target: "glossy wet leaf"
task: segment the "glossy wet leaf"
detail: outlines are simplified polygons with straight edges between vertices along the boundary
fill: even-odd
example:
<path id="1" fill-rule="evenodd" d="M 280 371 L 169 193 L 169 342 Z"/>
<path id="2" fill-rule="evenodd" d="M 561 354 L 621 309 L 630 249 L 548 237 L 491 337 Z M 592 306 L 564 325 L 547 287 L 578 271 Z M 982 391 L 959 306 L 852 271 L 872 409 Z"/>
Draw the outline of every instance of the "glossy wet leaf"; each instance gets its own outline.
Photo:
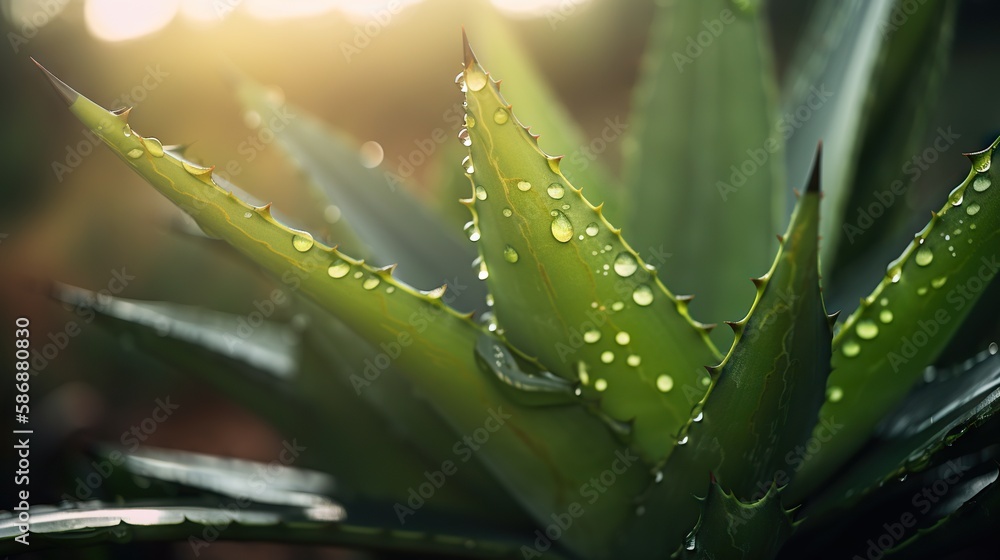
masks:
<path id="1" fill-rule="evenodd" d="M 537 521 L 547 520 L 553 511 L 564 511 L 579 498 L 581 484 L 608 468 L 622 448 L 603 422 L 579 406 L 537 408 L 509 402 L 491 377 L 482 372 L 474 356 L 475 341 L 485 330 L 443 303 L 443 289 L 425 295 L 396 280 L 389 269 L 372 268 L 314 240 L 308 232 L 291 230 L 272 219 L 268 207 L 251 207 L 214 183 L 210 170 L 149 147 L 154 143 L 131 129 L 125 136 L 123 118 L 94 104 L 51 75 L 47 74 L 74 114 L 132 168 L 163 195 L 194 217 L 200 226 L 276 276 L 286 290 L 309 297 L 322 308 L 336 316 L 381 352 L 371 358 L 395 364 L 441 415 L 457 439 L 472 433 L 492 418 L 494 425 L 503 418 L 503 428 L 492 432 L 489 445 L 479 446 L 477 457 L 494 473 L 497 479 Z M 627 504 L 646 478 L 640 469 L 631 469 L 618 478 L 615 493 L 607 493 L 566 533 L 562 544 L 575 550 L 603 550 L 626 514 Z M 383 369 L 376 367 L 368 374 L 353 380 L 357 392 L 377 382 Z M 134 150 L 142 150 L 137 158 L 127 155 Z"/>
<path id="2" fill-rule="evenodd" d="M 785 222 L 786 185 L 782 128 L 777 126 L 777 90 L 763 7 L 742 10 L 729 0 L 682 0 L 658 5 L 639 83 L 633 98 L 632 128 L 624 145 L 626 185 L 629 203 L 628 233 L 639 254 L 664 268 L 666 284 L 677 293 L 696 294 L 691 313 L 700 320 L 714 324 L 742 317 L 754 295 L 745 278 L 759 276 L 775 251 L 774 236 Z M 728 345 L 731 340 L 728 331 L 712 335 L 716 343 Z M 671 253 L 669 260 L 656 262 L 657 253 Z M 724 263 L 724 272 L 712 268 L 711 263 Z M 808 162 L 816 141 L 802 158 Z"/>
<path id="3" fill-rule="evenodd" d="M 387 169 L 366 167 L 361 160 L 358 145 L 344 133 L 336 131 L 300 107 L 277 102 L 264 87 L 241 76 L 236 82 L 238 95 L 246 109 L 262 115 L 276 115 L 281 117 L 273 127 L 262 120 L 294 163 L 321 189 L 329 203 L 339 207 L 344 221 L 356 232 L 377 265 L 399 264 L 399 278 L 425 290 L 447 283 L 454 297 L 453 305 L 466 311 L 481 306 L 483 293 L 469 272 L 468 263 L 474 258 L 474 251 L 458 233 L 448 228 L 409 192 L 405 179 Z"/>
<path id="4" fill-rule="evenodd" d="M 826 379 L 829 373 L 831 329 L 820 292 L 818 254 L 819 191 L 817 167 L 808 190 L 800 199 L 771 270 L 757 282 L 759 295 L 745 319 L 733 325 L 738 337 L 723 363 L 713 370 L 714 385 L 680 437 L 678 447 L 662 468 L 660 480 L 643 499 L 645 514 L 634 521 L 630 541 L 638 541 L 638 535 L 646 535 L 643 546 L 673 551 L 698 520 L 700 505 L 694 496 L 705 493 L 710 473 L 738 499 L 747 502 L 759 500 L 774 483 L 783 487 L 795 477 L 795 462 L 788 459 L 809 438 L 825 395 Z"/>
<path id="5" fill-rule="evenodd" d="M 840 467 L 871 435 L 880 419 L 894 408 L 920 379 L 926 366 L 938 356 L 1000 267 L 996 241 L 1000 233 L 1000 190 L 992 185 L 1000 178 L 990 165 L 997 142 L 987 149 L 970 157 L 974 166 L 965 180 L 949 194 L 944 205 L 915 237 L 900 257 L 889 264 L 882 280 L 842 325 L 833 341 L 833 370 L 829 382 L 829 393 L 841 397 L 825 402 L 820 418 L 842 425 L 838 432 L 804 463 L 794 494 L 804 496 Z"/>
<path id="6" fill-rule="evenodd" d="M 690 417 L 690 410 L 706 391 L 709 378 L 702 367 L 717 361 L 717 354 L 705 335 L 706 329 L 688 318 L 685 301 L 677 299 L 661 285 L 656 273 L 624 240 L 622 236 L 560 171 L 559 159 L 544 154 L 515 116 L 466 43 L 465 85 L 468 108 L 466 120 L 471 141 L 469 166 L 472 196 L 469 203 L 482 260 L 481 276 L 492 294 L 499 332 L 515 347 L 539 361 L 546 370 L 579 384 L 583 400 L 599 399 L 599 407 L 613 419 L 631 423 L 631 445 L 647 458 L 660 459 L 670 454 L 678 432 Z"/>

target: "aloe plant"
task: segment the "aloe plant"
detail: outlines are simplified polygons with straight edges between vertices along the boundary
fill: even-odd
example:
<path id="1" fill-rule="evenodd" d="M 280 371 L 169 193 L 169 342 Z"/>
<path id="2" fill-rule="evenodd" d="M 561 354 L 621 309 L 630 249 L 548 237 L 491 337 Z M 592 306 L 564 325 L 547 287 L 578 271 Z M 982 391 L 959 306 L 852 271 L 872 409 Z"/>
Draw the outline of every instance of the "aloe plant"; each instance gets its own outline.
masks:
<path id="1" fill-rule="evenodd" d="M 987 527 L 996 502 L 997 384 L 1000 374 L 995 344 L 953 367 L 937 362 L 997 271 L 1000 197 L 991 163 L 999 140 L 969 155 L 971 171 L 954 189 L 939 189 L 940 210 L 869 283 L 869 294 L 842 318 L 827 311 L 820 259 L 855 258 L 834 240 L 848 201 L 865 197 L 858 150 L 892 136 L 911 146 L 922 125 L 907 121 L 901 130 L 871 130 L 853 100 L 871 88 L 883 95 L 908 85 L 929 95 L 935 83 L 912 46 L 927 37 L 926 52 L 946 50 L 955 8 L 931 1 L 919 20 L 885 35 L 893 1 L 865 6 L 824 3 L 817 17 L 837 39 L 807 61 L 784 99 L 793 106 L 838 98 L 825 114 L 790 135 L 780 114 L 766 27 L 756 2 L 685 1 L 659 8 L 629 130 L 623 188 L 611 188 L 604 168 L 580 168 L 544 151 L 518 117 L 517 102 L 545 116 L 564 113 L 542 86 L 509 103 L 466 39 L 458 85 L 465 98 L 462 171 L 469 182 L 467 235 L 478 252 L 475 289 L 464 285 L 469 249 L 427 209 L 410 213 L 431 244 L 394 238 L 407 233 L 392 219 L 418 202 L 357 162 L 355 144 L 304 112 L 275 136 L 330 201 L 344 206 L 346 222 L 325 241 L 298 228 L 178 149 L 130 128 L 130 109 L 107 111 L 40 66 L 72 113 L 143 179 L 197 222 L 199 243 L 225 242 L 231 249 L 218 263 L 235 275 L 248 273 L 247 262 L 269 272 L 294 322 L 267 321 L 249 329 L 238 315 L 104 295 L 54 283 L 52 298 L 90 312 L 110 331 L 128 333 L 146 357 L 221 387 L 293 438 L 308 433 L 314 470 L 287 468 L 261 486 L 249 463 L 168 450 L 103 448 L 98 453 L 121 460 L 127 472 L 173 490 L 139 490 L 127 480 L 115 482 L 117 500 L 31 507 L 31 549 L 148 539 L 188 541 L 196 552 L 216 538 L 332 544 L 378 551 L 526 558 L 653 558 L 932 557 Z M 707 318 L 731 326 L 732 343 L 699 321 L 690 297 L 667 289 L 675 277 L 687 289 L 704 282 Z M 263 115 L 278 108 L 259 85 L 238 72 L 234 85 L 245 107 Z M 25 551 L 17 516 L 0 517 L 3 550 Z M 884 121 L 899 123 L 910 105 L 883 102 Z M 795 202 L 783 234 L 770 241 L 789 199 Z M 515 49 L 510 66 L 530 72 L 530 63 Z M 902 149 L 890 142 L 879 152 L 892 163 Z M 569 122 L 558 142 L 573 144 L 576 130 Z M 239 508 L 220 507 L 218 497 L 242 498 Z M 874 60 L 893 70 L 881 85 Z M 674 259 L 664 257 L 664 246 L 683 246 Z M 424 285 L 443 276 L 449 286 Z"/>

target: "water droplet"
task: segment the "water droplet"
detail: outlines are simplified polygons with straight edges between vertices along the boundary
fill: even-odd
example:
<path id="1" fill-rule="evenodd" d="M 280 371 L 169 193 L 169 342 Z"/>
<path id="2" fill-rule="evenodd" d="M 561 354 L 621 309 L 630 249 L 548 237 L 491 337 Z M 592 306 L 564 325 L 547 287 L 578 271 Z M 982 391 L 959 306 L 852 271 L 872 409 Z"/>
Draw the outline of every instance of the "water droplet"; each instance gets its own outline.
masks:
<path id="1" fill-rule="evenodd" d="M 630 334 L 624 331 L 619 331 L 615 336 L 615 340 L 618 344 L 623 346 L 629 344 L 630 340 Z"/>
<path id="2" fill-rule="evenodd" d="M 558 175 L 560 172 L 560 165 L 561 157 L 547 157 L 547 163 L 549 167 L 552 172 Z"/>
<path id="3" fill-rule="evenodd" d="M 512 210 L 509 208 L 504 208 L 502 211 L 502 213 L 504 217 L 508 217 L 512 216 Z"/>
<path id="4" fill-rule="evenodd" d="M 135 159 L 139 158 L 143 153 L 142 149 L 136 148 L 132 148 L 127 154 L 129 158 Z"/>
<path id="5" fill-rule="evenodd" d="M 931 281 L 931 286 L 936 289 L 940 288 L 945 285 L 947 279 L 947 275 L 942 277 L 936 278 Z"/>
<path id="6" fill-rule="evenodd" d="M 479 231 L 474 221 L 470 221 L 465 224 L 463 229 L 470 241 L 475 242 L 479 240 L 481 236 Z"/>
<path id="7" fill-rule="evenodd" d="M 966 209 L 967 215 L 972 216 L 976 215 L 980 209 L 980 204 L 973 202 Z"/>
<path id="8" fill-rule="evenodd" d="M 632 354 L 627 357 L 626 362 L 629 366 L 634 367 L 638 367 L 641 363 L 641 356 L 634 354 Z"/>
<path id="9" fill-rule="evenodd" d="M 485 262 L 481 261 L 479 263 L 478 280 L 486 280 L 489 276 L 489 272 Z"/>
<path id="10" fill-rule="evenodd" d="M 879 320 L 883 323 L 887 323 L 885 324 L 891 323 L 894 317 L 892 311 L 887 309 L 883 309 L 879 315 Z"/>
<path id="11" fill-rule="evenodd" d="M 885 306 L 887 306 L 889 302 L 888 298 L 883 297 L 883 298 L 880 299 L 880 305 L 884 307 Z"/>
<path id="12" fill-rule="evenodd" d="M 665 393 L 670 391 L 673 387 L 674 383 L 672 377 L 666 374 L 662 374 L 656 378 L 656 385 L 658 390 Z"/>
<path id="13" fill-rule="evenodd" d="M 696 422 L 701 422 L 704 418 L 704 414 L 701 410 L 693 419 L 693 422 L 698 423 Z"/>
<path id="14" fill-rule="evenodd" d="M 486 74 L 474 66 L 473 68 L 467 68 L 465 72 L 465 79 L 468 89 L 473 92 L 477 92 L 483 89 L 487 82 L 487 78 Z"/>
<path id="15" fill-rule="evenodd" d="M 197 177 L 201 177 L 211 173 L 212 169 L 192 164 L 186 161 L 182 161 L 182 166 L 188 173 Z"/>
<path id="16" fill-rule="evenodd" d="M 520 191 L 525 192 L 531 189 L 531 183 L 527 181 L 520 181 L 517 183 L 517 187 Z"/>
<path id="17" fill-rule="evenodd" d="M 304 231 L 298 231 L 293 234 L 292 241 L 293 247 L 300 252 L 307 252 L 314 246 L 314 240 L 312 235 Z"/>
<path id="18" fill-rule="evenodd" d="M 644 515 L 646 510 L 644 506 L 641 505 L 636 508 L 635 512 L 636 516 L 642 516 Z"/>
<path id="19" fill-rule="evenodd" d="M 613 351 L 603 351 L 600 357 L 601 361 L 606 364 L 613 362 L 615 357 Z"/>
<path id="20" fill-rule="evenodd" d="M 641 284 L 634 289 L 632 296 L 635 303 L 641 306 L 647 306 L 651 304 L 653 300 L 653 291 L 647 284 Z"/>
<path id="21" fill-rule="evenodd" d="M 998 344 L 995 342 L 991 342 L 989 345 L 988 350 L 991 356 L 992 355 L 996 355 L 998 351 Z"/>
<path id="22" fill-rule="evenodd" d="M 922 246 L 917 252 L 915 257 L 915 261 L 917 265 L 922 266 L 928 266 L 933 260 L 933 253 L 931 249 L 926 246 Z"/>
<path id="23" fill-rule="evenodd" d="M 991 165 L 992 148 L 979 153 L 972 154 L 972 158 L 973 166 L 976 171 L 981 173 L 989 170 Z"/>
<path id="24" fill-rule="evenodd" d="M 498 108 L 494 113 L 493 118 L 495 123 L 500 125 L 505 124 L 509 119 L 508 111 L 504 108 Z"/>
<path id="25" fill-rule="evenodd" d="M 131 137 L 133 133 L 129 125 L 125 124 L 122 129 L 122 131 L 125 137 Z"/>
<path id="26" fill-rule="evenodd" d="M 580 380 L 581 384 L 586 385 L 589 383 L 589 373 L 587 367 L 585 363 L 581 361 L 577 363 L 577 368 L 578 376 Z"/>
<path id="27" fill-rule="evenodd" d="M 376 276 L 369 276 L 362 282 L 362 287 L 366 290 L 372 290 L 376 288 L 380 283 L 380 279 Z"/>
<path id="28" fill-rule="evenodd" d="M 486 190 L 483 186 L 477 185 L 475 188 L 475 195 L 477 199 L 481 200 L 485 200 L 488 198 L 488 194 Z"/>
<path id="29" fill-rule="evenodd" d="M 829 388 L 827 394 L 828 400 L 834 403 L 839 402 L 843 397 L 843 390 L 839 387 L 834 386 Z"/>
<path id="30" fill-rule="evenodd" d="M 487 306 L 492 307 L 494 304 L 494 297 L 491 293 L 487 293 L 485 297 L 485 301 L 487 305 Z"/>
<path id="31" fill-rule="evenodd" d="M 594 343 L 598 342 L 601 338 L 601 332 L 596 329 L 589 329 L 583 333 L 583 338 L 586 343 Z"/>
<path id="32" fill-rule="evenodd" d="M 624 303 L 619 301 L 615 301 L 611 306 L 612 311 L 621 311 L 624 307 Z"/>
<path id="33" fill-rule="evenodd" d="M 467 147 L 472 145 L 471 137 L 467 128 L 463 128 L 458 132 L 458 137 L 463 146 Z"/>
<path id="34" fill-rule="evenodd" d="M 842 347 L 842 352 L 845 357 L 856 357 L 860 352 L 860 346 L 857 341 L 852 339 L 845 342 Z"/>
<path id="35" fill-rule="evenodd" d="M 161 142 L 157 138 L 153 137 L 149 137 L 147 138 L 143 138 L 142 141 L 146 148 L 149 153 L 153 156 L 158 158 L 164 156 L 164 150 Z"/>
<path id="36" fill-rule="evenodd" d="M 689 439 L 689 438 L 686 434 L 682 439 L 678 441 L 678 445 L 685 445 L 688 443 Z"/>
<path id="37" fill-rule="evenodd" d="M 599 232 L 599 226 L 596 222 L 592 222 L 586 226 L 585 232 L 588 236 L 592 237 L 596 236 Z"/>
<path id="38" fill-rule="evenodd" d="M 973 189 L 977 192 L 982 192 L 987 190 L 991 185 L 991 181 L 989 177 L 985 175 L 977 176 L 973 182 Z"/>
<path id="39" fill-rule="evenodd" d="M 594 381 L 594 387 L 597 391 L 602 392 L 606 390 L 608 385 L 607 380 L 600 378 Z"/>
<path id="40" fill-rule="evenodd" d="M 634 256 L 630 252 L 623 251 L 616 256 L 614 263 L 614 269 L 617 274 L 622 277 L 628 277 L 635 273 L 638 268 L 638 263 Z"/>
<path id="41" fill-rule="evenodd" d="M 465 72 L 463 71 L 458 74 L 453 82 L 458 85 L 461 92 L 463 93 L 467 92 L 467 88 L 465 78 Z"/>
<path id="42" fill-rule="evenodd" d="M 251 218 L 253 215 L 253 213 L 249 211 L 248 211 L 244 213 L 244 218 Z"/>
<path id="43" fill-rule="evenodd" d="M 475 119 L 472 115 L 468 114 L 466 114 L 464 120 L 465 126 L 470 129 L 475 127 L 476 123 Z"/>
<path id="44" fill-rule="evenodd" d="M 393 286 L 388 286 L 386 289 L 386 293 L 389 294 L 394 293 L 395 289 L 395 287 Z"/>
<path id="45" fill-rule="evenodd" d="M 655 483 L 659 483 L 663 481 L 664 476 L 662 471 L 657 471 L 657 472 L 654 477 L 654 481 Z"/>
<path id="46" fill-rule="evenodd" d="M 373 169 L 377 167 L 382 163 L 385 154 L 383 148 L 380 143 L 371 140 L 363 143 L 359 149 L 359 158 L 362 166 L 369 169 Z"/>
<path id="47" fill-rule="evenodd" d="M 560 211 L 555 211 L 556 213 L 551 224 L 551 232 L 554 238 L 560 242 L 565 243 L 571 240 L 573 236 L 573 227 L 568 217 Z"/>
<path id="48" fill-rule="evenodd" d="M 965 189 L 963 185 L 959 185 L 959 186 L 953 189 L 949 194 L 948 199 L 952 206 L 958 206 L 962 205 L 964 198 L 964 193 Z"/>
<path id="49" fill-rule="evenodd" d="M 462 161 L 462 166 L 468 174 L 474 174 L 474 166 L 470 155 L 465 157 Z"/>
<path id="50" fill-rule="evenodd" d="M 552 198 L 557 200 L 562 199 L 565 193 L 565 189 L 562 184 L 556 182 L 549 185 L 547 189 L 547 194 Z"/>
<path id="51" fill-rule="evenodd" d="M 350 272 L 350 264 L 340 258 L 332 263 L 328 269 L 328 274 L 333 278 L 342 278 Z"/>
<path id="52" fill-rule="evenodd" d="M 364 276 L 364 272 L 359 270 L 360 271 L 355 272 L 353 276 L 355 279 L 359 279 L 363 277 Z"/>
<path id="53" fill-rule="evenodd" d="M 879 334 L 879 327 L 874 321 L 867 319 L 858 322 L 855 328 L 856 333 L 861 339 L 868 340 L 874 339 Z"/>
<path id="54" fill-rule="evenodd" d="M 519 258 L 517 251 L 509 244 L 504 247 L 503 255 L 505 260 L 510 263 L 516 263 Z"/>
<path id="55" fill-rule="evenodd" d="M 927 294 L 928 290 L 927 286 L 923 286 L 917 289 L 917 294 L 922 296 Z"/>

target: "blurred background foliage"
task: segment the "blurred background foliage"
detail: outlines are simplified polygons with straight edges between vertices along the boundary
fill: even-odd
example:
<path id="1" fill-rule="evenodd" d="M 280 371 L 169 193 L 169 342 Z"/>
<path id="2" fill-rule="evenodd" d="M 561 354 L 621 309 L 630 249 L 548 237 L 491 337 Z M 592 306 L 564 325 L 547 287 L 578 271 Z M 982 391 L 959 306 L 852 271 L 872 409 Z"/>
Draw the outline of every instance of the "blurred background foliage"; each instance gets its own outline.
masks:
<path id="1" fill-rule="evenodd" d="M 648 0 L 514 0 L 365 2 L 361 0 L 199 0 L 128 2 L 113 0 L 15 0 L 3 2 L 0 104 L 0 313 L 8 333 L 13 316 L 29 316 L 36 341 L 70 341 L 40 368 L 31 386 L 38 432 L 36 502 L 59 502 L 58 488 L 73 488 L 75 476 L 89 468 L 77 458 L 93 441 L 118 441 L 123 431 L 149 414 L 156 398 L 170 395 L 181 408 L 147 440 L 147 444 L 269 461 L 281 450 L 281 435 L 273 428 L 194 377 L 174 375 L 130 349 L 130 341 L 108 333 L 45 296 L 45 281 L 56 280 L 92 289 L 117 289 L 116 274 L 130 278 L 119 294 L 130 298 L 172 301 L 245 314 L 271 290 L 268 279 L 212 247 L 176 233 L 176 210 L 102 146 L 96 146 L 63 108 L 27 58 L 33 56 L 102 106 L 133 105 L 132 127 L 171 144 L 192 144 L 188 157 L 221 167 L 235 161 L 240 170 L 228 178 L 261 200 L 270 201 L 299 225 L 322 234 L 338 218 L 336 208 L 318 213 L 303 176 L 276 146 L 262 142 L 226 78 L 233 66 L 273 88 L 273 94 L 311 112 L 368 147 L 367 158 L 381 170 L 405 175 L 407 157 L 421 146 L 433 146 L 426 162 L 414 165 L 411 187 L 457 229 L 469 216 L 455 200 L 468 195 L 468 184 L 461 174 L 457 114 L 462 98 L 453 82 L 461 61 L 460 29 L 464 24 L 474 43 L 483 21 L 503 21 L 517 47 L 525 51 L 589 139 L 599 137 L 606 119 L 627 118 L 654 7 Z M 905 211 L 913 220 L 896 228 L 910 234 L 925 223 L 928 211 L 941 205 L 941 185 L 957 185 L 969 167 L 958 152 L 979 149 L 996 138 L 1000 107 L 994 100 L 992 63 L 999 46 L 1000 5 L 986 0 L 961 0 L 955 36 L 937 103 L 923 108 L 929 120 L 925 147 L 943 126 L 962 135 L 956 146 L 920 176 L 904 197 Z M 814 0 L 772 0 L 768 7 L 780 83 L 802 36 Z M 994 325 L 992 332 L 961 332 L 941 364 L 969 355 L 1000 338 L 996 321 L 982 321 L 1000 307 L 1000 288 L 994 283 L 967 325 Z M 200 557 L 282 558 L 345 557 L 354 553 L 220 542 Z M 826 286 L 827 308 L 834 311 L 872 286 L 851 286 L 854 269 L 836 269 Z M 178 545 L 73 552 L 90 557 L 142 554 L 146 558 L 190 557 L 190 547 Z M 863 241 L 875 261 L 883 264 L 899 253 L 909 237 L 896 230 Z M 613 175 L 620 173 L 620 146 L 612 145 L 597 158 Z M 724 265 L 705 256 L 701 274 L 724 274 Z M 62 337 L 71 321 L 82 327 L 79 335 Z M 9 488 L 2 486 L 0 500 L 10 504 Z M 496 63 L 497 78 L 508 78 Z M 669 265 L 663 278 L 670 287 Z M 699 319 L 696 299 L 691 314 Z"/>

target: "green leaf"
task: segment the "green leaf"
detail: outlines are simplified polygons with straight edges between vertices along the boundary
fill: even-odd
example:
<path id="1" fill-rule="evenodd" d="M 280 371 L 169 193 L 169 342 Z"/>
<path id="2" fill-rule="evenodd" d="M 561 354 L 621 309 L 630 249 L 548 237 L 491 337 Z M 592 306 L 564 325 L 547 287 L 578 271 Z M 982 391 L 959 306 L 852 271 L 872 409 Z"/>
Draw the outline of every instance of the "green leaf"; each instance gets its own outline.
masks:
<path id="1" fill-rule="evenodd" d="M 780 491 L 772 485 L 760 499 L 745 503 L 732 494 L 724 491 L 718 482 L 712 481 L 698 523 L 676 556 L 682 559 L 725 560 L 745 560 L 774 557 L 794 530 L 790 516 L 781 505 Z"/>
<path id="2" fill-rule="evenodd" d="M 647 259 L 657 251 L 672 253 L 668 262 L 670 285 L 677 293 L 697 293 L 691 308 L 694 315 L 716 323 L 741 317 L 753 295 L 744 279 L 759 275 L 763 265 L 774 253 L 774 237 L 784 221 L 786 192 L 781 129 L 775 129 L 777 101 L 776 85 L 763 8 L 740 10 L 729 0 L 681 0 L 658 5 L 652 35 L 633 102 L 632 129 L 624 145 L 626 188 L 631 203 L 628 223 L 637 251 Z M 711 271 L 709 263 L 724 263 L 725 275 Z M 712 340 L 728 345 L 728 333 L 718 333 Z"/>
<path id="3" fill-rule="evenodd" d="M 186 543 L 197 556 L 216 539 L 257 542 L 264 541 L 348 547 L 387 553 L 399 552 L 435 555 L 458 555 L 475 558 L 519 558 L 518 546 L 523 545 L 521 536 L 473 529 L 454 519 L 435 519 L 438 529 L 401 530 L 366 523 L 362 520 L 346 522 L 343 509 L 336 505 L 322 508 L 283 507 L 252 504 L 242 508 L 236 501 L 218 506 L 218 500 L 192 499 L 161 500 L 155 505 L 140 502 L 119 504 L 96 502 L 71 503 L 59 506 L 31 506 L 31 532 L 27 538 L 28 546 L 14 540 L 20 534 L 17 517 L 6 512 L 0 513 L 0 553 L 18 553 L 49 549 L 67 549 L 104 544 L 150 541 L 176 541 Z"/>
<path id="4" fill-rule="evenodd" d="M 614 180 L 600 158 L 588 158 L 590 141 L 586 138 L 583 131 L 549 86 L 545 77 L 522 46 L 522 41 L 511 32 L 505 20 L 489 2 L 479 2 L 479 9 L 475 10 L 474 23 L 468 27 L 483 50 L 491 53 L 490 65 L 495 75 L 517 77 L 502 85 L 507 97 L 518 100 L 518 118 L 542 134 L 538 140 L 539 146 L 547 152 L 566 156 L 561 162 L 560 171 L 568 180 L 586 190 L 588 199 L 594 203 L 602 204 L 605 217 L 613 223 L 621 223 L 625 212 L 621 195 Z M 610 142 L 616 141 L 628 125 L 609 115 L 606 120 Z"/>
<path id="5" fill-rule="evenodd" d="M 490 434 L 489 445 L 477 446 L 476 455 L 539 524 L 548 525 L 554 513 L 565 512 L 581 498 L 581 485 L 611 467 L 621 450 L 619 443 L 603 423 L 580 406 L 544 407 L 521 406 L 507 399 L 495 380 L 479 369 L 474 350 L 478 336 L 486 330 L 443 304 L 443 290 L 422 294 L 392 277 L 392 268 L 374 269 L 314 240 L 308 232 L 291 230 L 272 219 L 268 207 L 252 207 L 215 184 L 210 170 L 160 151 L 159 140 L 144 138 L 127 126 L 124 117 L 103 109 L 45 72 L 72 112 L 134 170 L 172 202 L 193 216 L 203 230 L 231 244 L 235 249 L 276 276 L 286 290 L 308 296 L 327 311 L 337 316 L 380 352 L 372 358 L 395 364 L 441 415 L 458 439 L 503 420 L 503 426 Z M 596 551 L 601 554 L 627 514 L 628 505 L 648 478 L 644 469 L 633 467 L 618 476 L 614 491 L 603 494 L 564 535 L 563 543 L 576 551 Z M 371 373 L 351 379 L 357 391 L 364 391 L 386 373 L 374 367 Z M 452 453 L 440 461 L 456 458 Z"/>
<path id="6" fill-rule="evenodd" d="M 703 396 L 709 380 L 702 366 L 717 362 L 717 354 L 705 335 L 707 329 L 688 318 L 685 300 L 675 298 L 659 281 L 655 272 L 626 244 L 621 235 L 560 171 L 559 159 L 545 155 L 515 116 L 466 43 L 466 65 L 464 73 L 471 158 L 466 164 L 474 194 L 468 203 L 472 211 L 483 265 L 481 274 L 493 296 L 499 329 L 511 344 L 562 378 L 578 382 L 584 399 L 599 399 L 599 407 L 616 421 L 631 422 L 631 443 L 642 455 L 655 461 L 668 455 L 675 444 L 678 431 L 688 421 L 693 404 Z"/>
<path id="7" fill-rule="evenodd" d="M 343 217 L 366 246 L 367 251 L 378 265 L 399 264 L 399 277 L 408 283 L 428 289 L 447 282 L 454 295 L 453 305 L 462 309 L 475 309 L 483 304 L 482 288 L 472 282 L 468 265 L 475 256 L 472 247 L 455 232 L 449 230 L 410 193 L 403 179 L 388 171 L 366 168 L 361 161 L 357 144 L 343 133 L 332 130 L 316 117 L 295 105 L 278 103 L 264 87 L 242 76 L 236 81 L 238 96 L 246 108 L 261 115 L 280 115 L 283 122 L 272 127 L 264 118 L 261 126 L 268 126 L 289 157 L 322 191 L 329 202 L 341 208 Z"/>
<path id="8" fill-rule="evenodd" d="M 940 353 L 997 271 L 997 238 L 1000 233 L 1000 189 L 990 187 L 1000 179 L 990 165 L 998 140 L 987 149 L 970 155 L 973 165 L 967 178 L 951 192 L 946 203 L 914 238 L 899 258 L 889 264 L 885 277 L 842 325 L 833 342 L 833 371 L 829 380 L 829 397 L 819 416 L 840 427 L 835 435 L 821 435 L 825 442 L 817 452 L 808 456 L 803 464 L 798 481 L 791 490 L 796 497 L 808 495 L 850 458 L 872 434 L 879 420 L 896 406 L 920 379 L 924 370 Z"/>
<path id="9" fill-rule="evenodd" d="M 787 457 L 809 437 L 823 401 L 830 364 L 831 318 L 826 315 L 820 291 L 818 255 L 819 191 L 819 167 L 818 160 L 808 191 L 801 196 L 771 270 L 757 281 L 758 295 L 745 320 L 732 324 L 737 336 L 734 345 L 721 365 L 712 369 L 714 385 L 681 436 L 677 450 L 667 459 L 656 484 L 644 498 L 645 514 L 634 521 L 632 535 L 656 535 L 654 543 L 644 542 L 644 546 L 662 550 L 674 550 L 697 520 L 700 506 L 691 493 L 701 494 L 711 473 L 740 500 L 757 501 L 774 483 L 785 487 L 794 477 L 794 464 Z"/>

